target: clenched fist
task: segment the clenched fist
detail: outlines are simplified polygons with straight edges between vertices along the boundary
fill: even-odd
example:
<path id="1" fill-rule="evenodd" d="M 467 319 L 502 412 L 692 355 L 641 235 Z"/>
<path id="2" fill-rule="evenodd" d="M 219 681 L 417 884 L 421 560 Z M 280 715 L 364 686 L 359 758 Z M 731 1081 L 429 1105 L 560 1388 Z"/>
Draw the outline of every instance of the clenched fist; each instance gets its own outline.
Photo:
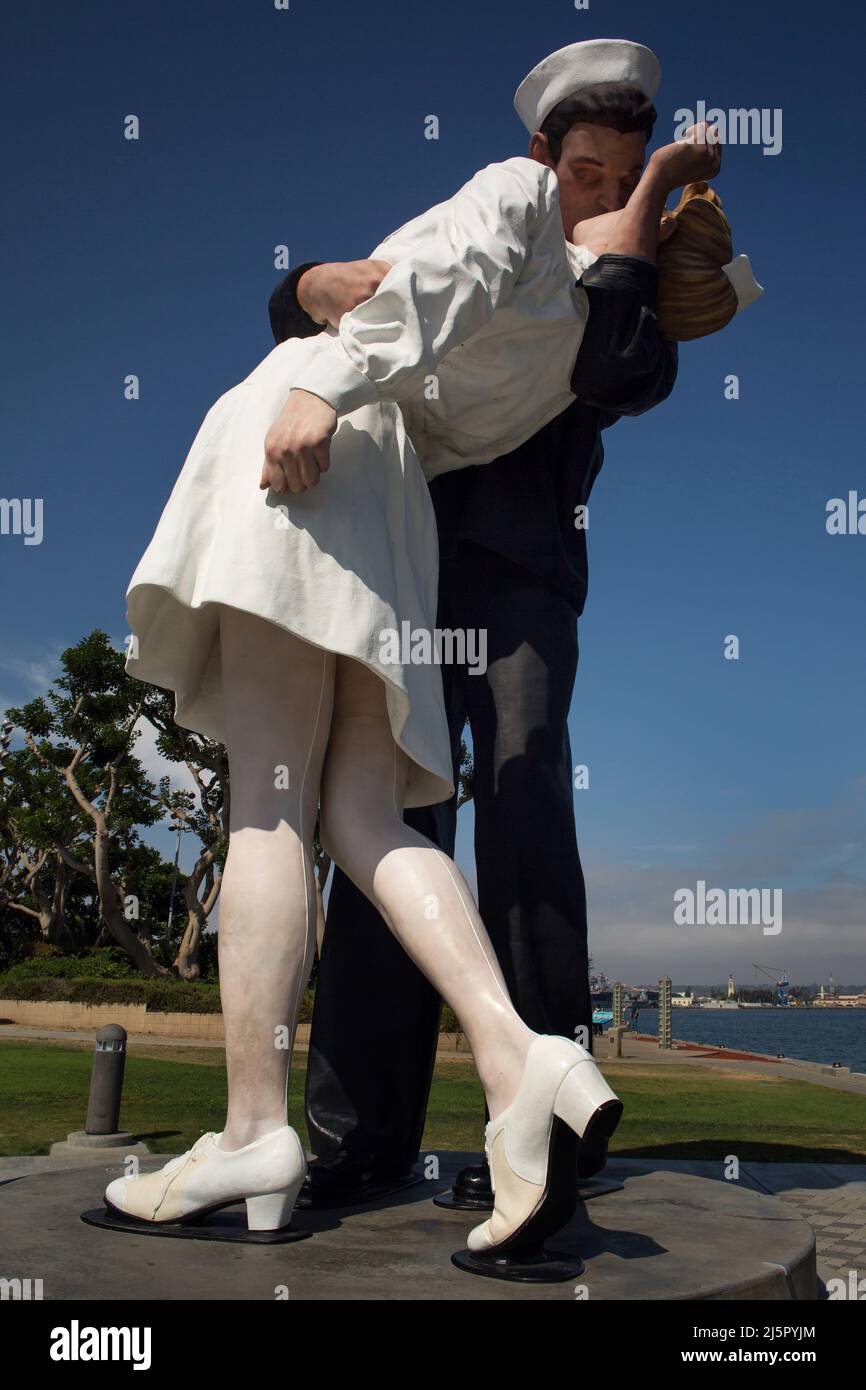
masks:
<path id="1" fill-rule="evenodd" d="M 650 158 L 648 165 L 661 172 L 667 183 L 670 191 L 694 181 L 710 181 L 718 175 L 722 160 L 722 147 L 719 137 L 719 128 L 704 122 L 689 128 L 684 134 L 682 139 L 656 150 Z"/>
<path id="2" fill-rule="evenodd" d="M 300 389 L 291 390 L 286 404 L 265 437 L 265 457 L 259 487 L 263 490 L 271 488 L 276 492 L 300 493 L 318 484 L 321 473 L 328 470 L 330 462 L 330 440 L 337 428 L 338 418 L 336 411 L 320 397 Z"/>

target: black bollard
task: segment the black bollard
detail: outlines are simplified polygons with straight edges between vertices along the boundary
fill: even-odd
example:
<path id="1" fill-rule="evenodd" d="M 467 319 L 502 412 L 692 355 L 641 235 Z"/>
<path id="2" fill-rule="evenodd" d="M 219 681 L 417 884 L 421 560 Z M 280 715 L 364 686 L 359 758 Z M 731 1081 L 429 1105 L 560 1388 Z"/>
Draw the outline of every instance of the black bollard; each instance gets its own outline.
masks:
<path id="1" fill-rule="evenodd" d="M 118 1025 L 106 1025 L 97 1031 L 85 1131 L 89 1135 L 105 1135 L 118 1133 L 119 1119 L 125 1064 L 127 1034 L 125 1029 Z"/>
<path id="2" fill-rule="evenodd" d="M 107 1025 L 97 1031 L 85 1128 L 68 1134 L 66 1141 L 51 1144 L 50 1154 L 79 1154 L 86 1150 L 94 1151 L 123 1149 L 127 1155 L 147 1155 L 150 1151 L 146 1144 L 137 1140 L 133 1134 L 118 1128 L 126 1057 L 127 1032 L 121 1025 Z"/>

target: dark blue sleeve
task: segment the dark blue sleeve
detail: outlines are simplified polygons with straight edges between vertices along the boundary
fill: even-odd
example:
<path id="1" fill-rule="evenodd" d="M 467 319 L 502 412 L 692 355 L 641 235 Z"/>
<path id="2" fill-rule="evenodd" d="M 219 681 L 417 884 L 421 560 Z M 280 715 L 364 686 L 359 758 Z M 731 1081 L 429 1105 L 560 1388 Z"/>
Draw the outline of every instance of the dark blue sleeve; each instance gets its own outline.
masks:
<path id="1" fill-rule="evenodd" d="M 653 263 L 638 257 L 604 254 L 584 273 L 580 282 L 589 299 L 589 316 L 572 377 L 571 388 L 580 401 L 614 418 L 601 420 L 603 427 L 623 415 L 638 416 L 658 404 L 671 393 L 677 374 L 678 352 L 676 343 L 660 338 L 656 316 L 657 269 Z"/>
<path id="2" fill-rule="evenodd" d="M 323 325 L 318 324 L 300 307 L 297 297 L 297 286 L 300 279 L 306 271 L 321 263 L 313 262 L 303 264 L 290 271 L 278 285 L 270 296 L 269 305 L 269 315 L 272 332 L 276 343 L 280 343 L 292 337 L 306 337 L 313 336 L 323 331 Z"/>

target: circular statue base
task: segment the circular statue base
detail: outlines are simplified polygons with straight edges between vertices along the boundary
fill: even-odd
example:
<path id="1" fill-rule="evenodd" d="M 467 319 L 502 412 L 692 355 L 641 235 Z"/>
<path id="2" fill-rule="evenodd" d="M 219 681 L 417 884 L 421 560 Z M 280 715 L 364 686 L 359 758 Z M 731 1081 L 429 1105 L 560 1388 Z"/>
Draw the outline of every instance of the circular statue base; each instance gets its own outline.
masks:
<path id="1" fill-rule="evenodd" d="M 0 1183 L 0 1227 L 4 1234 L 4 1276 L 42 1278 L 45 1300 L 273 1300 L 276 1289 L 287 1289 L 292 1300 L 575 1300 L 807 1300 L 817 1298 L 814 1233 L 800 1215 L 781 1200 L 730 1181 L 719 1179 L 668 1171 L 649 1162 L 611 1158 L 602 1176 L 621 1187 L 580 1204 L 572 1220 L 545 1243 L 549 1261 L 582 1271 L 553 1283 L 515 1282 L 451 1263 L 476 1221 L 471 1213 L 437 1208 L 432 1198 L 446 1193 L 473 1155 L 441 1152 L 437 1177 L 378 1202 L 343 1211 L 294 1211 L 289 1242 L 263 1243 L 167 1238 L 85 1224 L 81 1215 L 101 1206 L 105 1185 L 124 1170 L 119 1162 L 33 1174 Z M 142 1173 L 164 1166 L 167 1155 L 154 1155 L 140 1163 Z"/>

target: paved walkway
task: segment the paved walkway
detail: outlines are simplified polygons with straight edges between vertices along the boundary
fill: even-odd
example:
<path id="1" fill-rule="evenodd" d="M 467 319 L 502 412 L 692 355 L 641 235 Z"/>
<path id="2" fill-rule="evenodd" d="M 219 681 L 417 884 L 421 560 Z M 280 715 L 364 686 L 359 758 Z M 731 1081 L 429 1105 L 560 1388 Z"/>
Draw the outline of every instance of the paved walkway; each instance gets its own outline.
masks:
<path id="1" fill-rule="evenodd" d="M 792 1058 L 778 1059 L 768 1055 L 738 1052 L 728 1049 L 676 1041 L 671 1049 L 661 1049 L 655 1036 L 625 1033 L 622 1039 L 622 1057 L 615 1060 L 635 1064 L 708 1066 L 718 1071 L 781 1076 L 866 1096 L 866 1073 L 851 1072 L 846 1068 L 832 1068 L 824 1064 Z M 600 1062 L 613 1058 L 612 1039 L 607 1035 L 595 1043 L 595 1056 Z"/>
<path id="2" fill-rule="evenodd" d="M 866 1073 L 849 1072 L 846 1068 L 832 1069 L 822 1064 L 791 1058 L 779 1059 L 767 1055 L 740 1052 L 693 1043 L 675 1042 L 672 1049 L 661 1049 L 655 1037 L 650 1035 L 625 1033 L 622 1039 L 622 1056 L 615 1060 L 638 1064 L 712 1065 L 717 1071 L 722 1067 L 739 1071 L 779 1075 L 866 1095 Z M 93 1030 L 56 1029 L 0 1022 L 0 1038 L 19 1037 L 24 1039 L 73 1041 L 93 1047 Z M 128 1033 L 128 1043 L 143 1046 L 225 1050 L 222 1040 L 166 1037 L 142 1033 Z M 464 1035 L 441 1033 L 438 1051 L 439 1059 L 472 1060 Z M 594 1041 L 594 1054 L 600 1062 L 613 1058 L 610 1034 Z M 293 1050 L 304 1054 L 308 1049 L 309 1025 L 303 1025 Z"/>

